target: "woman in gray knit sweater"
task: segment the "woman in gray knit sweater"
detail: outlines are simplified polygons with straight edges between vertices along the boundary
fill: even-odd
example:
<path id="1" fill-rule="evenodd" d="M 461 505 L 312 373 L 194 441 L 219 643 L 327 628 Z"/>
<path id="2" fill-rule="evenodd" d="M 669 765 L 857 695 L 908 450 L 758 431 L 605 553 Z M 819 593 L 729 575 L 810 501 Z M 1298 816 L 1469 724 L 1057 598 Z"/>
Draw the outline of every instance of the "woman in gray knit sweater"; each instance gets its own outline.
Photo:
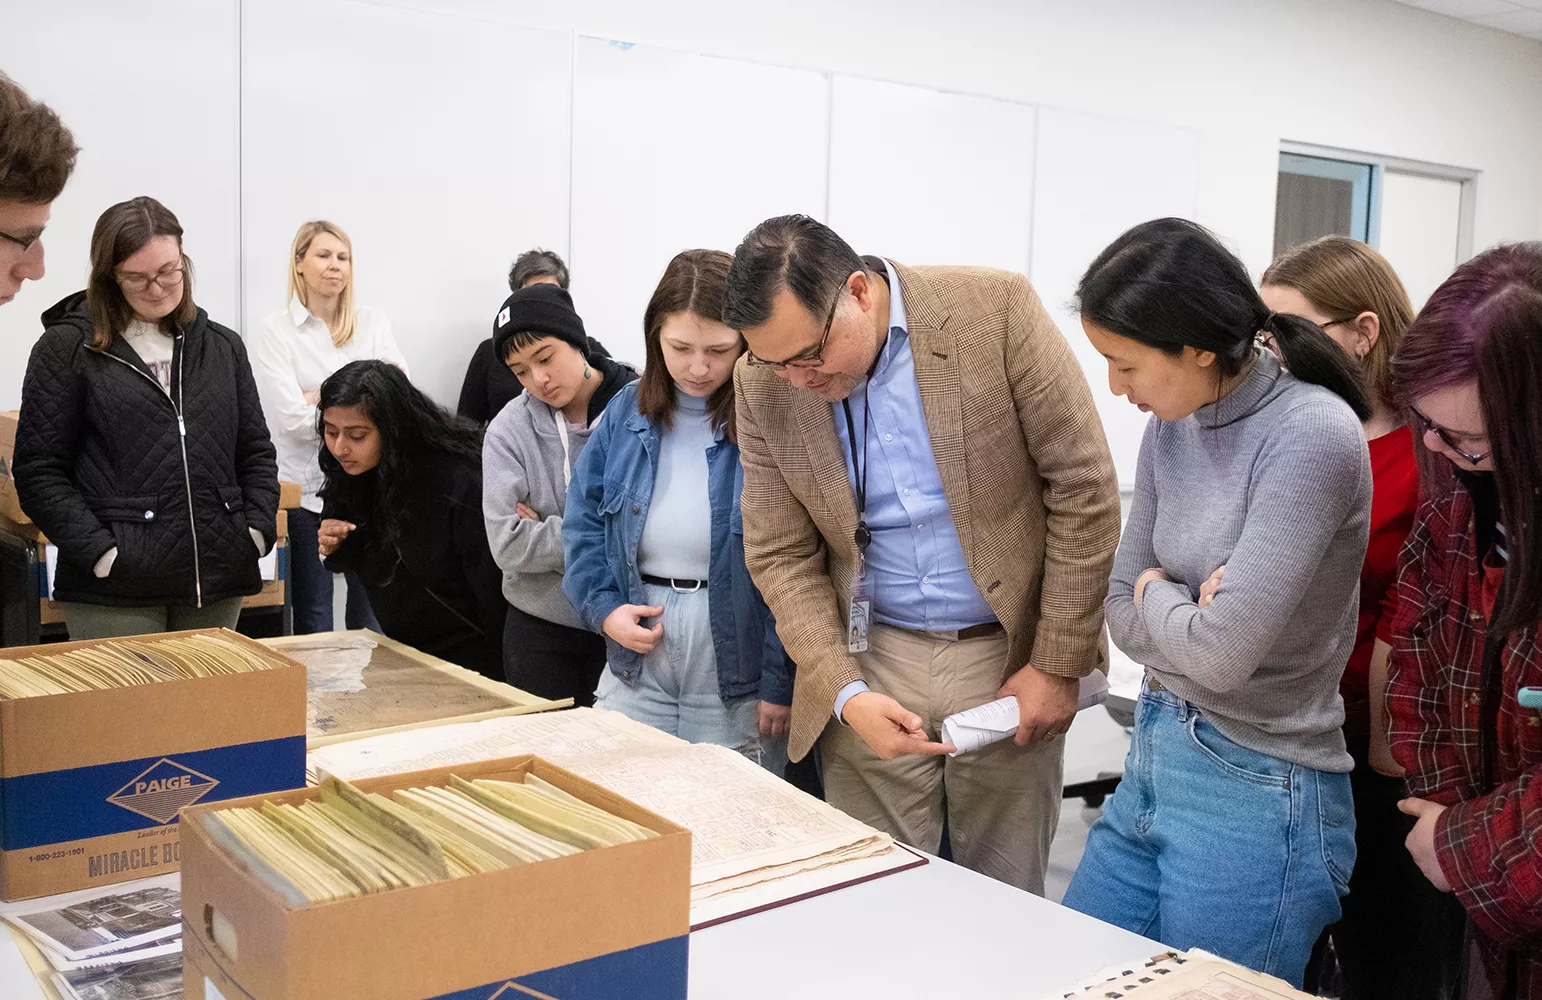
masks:
<path id="1" fill-rule="evenodd" d="M 1372 481 L 1360 420 L 1367 408 L 1357 366 L 1321 329 L 1299 316 L 1272 313 L 1261 301 L 1244 266 L 1200 225 L 1164 218 L 1135 227 L 1104 251 L 1083 276 L 1078 292 L 1085 334 L 1109 363 L 1110 389 L 1152 415 L 1140 451 L 1135 495 L 1104 605 L 1112 640 L 1148 670 L 1123 781 L 1092 833 L 1064 904 L 1179 948 L 1201 948 L 1300 985 L 1309 952 L 1324 926 L 1338 917 L 1356 851 L 1339 679 L 1355 637 L 1358 578 L 1367 540 Z M 1284 364 L 1255 343 L 1261 331 L 1278 343 Z"/>

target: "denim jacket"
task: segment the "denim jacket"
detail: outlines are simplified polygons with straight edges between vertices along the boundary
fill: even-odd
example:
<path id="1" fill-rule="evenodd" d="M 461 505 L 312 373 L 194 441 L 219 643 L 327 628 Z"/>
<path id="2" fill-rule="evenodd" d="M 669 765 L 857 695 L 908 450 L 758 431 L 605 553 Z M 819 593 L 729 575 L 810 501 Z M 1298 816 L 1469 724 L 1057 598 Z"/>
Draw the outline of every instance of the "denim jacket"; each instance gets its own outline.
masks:
<path id="1" fill-rule="evenodd" d="M 617 393 L 581 454 L 568 491 L 563 526 L 565 569 L 562 588 L 586 628 L 601 633 L 604 620 L 622 604 L 647 604 L 636 559 L 658 469 L 661 431 L 638 412 L 636 382 Z M 739 502 L 744 480 L 737 445 L 723 440 L 720 431 L 707 454 L 709 503 L 711 511 L 711 553 L 708 581 L 709 613 L 720 695 L 725 702 L 751 695 L 779 705 L 790 705 L 792 692 L 791 666 L 776 634 L 773 617 L 750 578 L 744 559 L 743 521 Z M 610 670 L 625 683 L 636 683 L 646 658 L 605 636 Z"/>

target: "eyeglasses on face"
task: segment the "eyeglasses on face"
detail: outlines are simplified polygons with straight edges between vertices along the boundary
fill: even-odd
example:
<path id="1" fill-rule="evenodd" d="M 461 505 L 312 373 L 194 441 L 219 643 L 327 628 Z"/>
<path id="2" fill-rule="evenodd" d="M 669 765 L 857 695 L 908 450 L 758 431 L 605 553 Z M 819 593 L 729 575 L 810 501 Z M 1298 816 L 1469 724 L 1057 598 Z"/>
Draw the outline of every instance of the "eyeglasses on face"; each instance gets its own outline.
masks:
<path id="1" fill-rule="evenodd" d="M 163 289 L 170 289 L 181 283 L 185 272 L 185 264 L 179 264 L 174 267 L 159 271 L 152 275 L 137 273 L 117 273 L 116 279 L 124 291 L 137 293 L 146 291 L 152 283 Z"/>
<path id="2" fill-rule="evenodd" d="M 0 231 L 0 239 L 16 246 L 24 253 L 30 250 L 40 240 L 42 235 L 41 231 L 27 237 L 20 237 Z"/>
<path id="3" fill-rule="evenodd" d="M 823 352 L 832 329 L 834 315 L 841 299 L 848 289 L 843 282 L 838 288 L 829 310 L 820 341 L 809 351 L 805 351 L 789 359 L 779 362 L 761 359 L 752 352 L 747 352 L 747 364 L 756 367 L 768 367 L 779 372 L 784 371 L 789 368 L 819 368 L 823 363 Z"/>
<path id="4" fill-rule="evenodd" d="M 1472 466 L 1477 466 L 1491 456 L 1492 451 L 1479 455 L 1470 454 L 1457 445 L 1450 432 L 1430 419 L 1416 408 L 1409 408 L 1421 425 L 1425 434 L 1433 432 L 1451 451 Z"/>

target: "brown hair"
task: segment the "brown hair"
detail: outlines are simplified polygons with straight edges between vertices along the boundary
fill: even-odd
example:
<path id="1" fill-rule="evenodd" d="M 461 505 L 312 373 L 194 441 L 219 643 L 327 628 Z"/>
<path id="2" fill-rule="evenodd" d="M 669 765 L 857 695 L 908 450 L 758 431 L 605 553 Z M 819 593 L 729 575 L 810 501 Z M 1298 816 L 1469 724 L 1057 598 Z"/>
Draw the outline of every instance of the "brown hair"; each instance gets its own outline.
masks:
<path id="1" fill-rule="evenodd" d="M 288 275 L 288 299 L 297 299 L 309 310 L 308 290 L 298 274 L 298 265 L 303 260 L 316 236 L 325 233 L 337 238 L 347 249 L 352 263 L 352 246 L 350 237 L 337 224 L 324 220 L 313 220 L 302 225 L 297 232 L 292 243 Z M 349 279 L 338 301 L 337 327 L 333 331 L 330 317 L 318 317 L 328 326 L 332 341 L 336 347 L 342 347 L 351 341 L 356 329 L 357 310 L 355 306 L 353 273 L 350 266 Z"/>
<path id="2" fill-rule="evenodd" d="M 47 204 L 60 195 L 74 167 L 78 148 L 72 135 L 51 108 L 30 98 L 27 93 L 4 73 L 0 73 L 0 199 L 28 204 Z"/>
<path id="3" fill-rule="evenodd" d="M 1389 262 L 1369 245 L 1341 235 L 1328 235 L 1289 249 L 1276 258 L 1264 272 L 1260 284 L 1293 288 L 1333 320 L 1348 322 L 1364 312 L 1374 313 L 1379 319 L 1379 335 L 1376 343 L 1362 361 L 1368 388 L 1384 406 L 1392 405 L 1391 360 L 1415 314 L 1404 286 Z"/>
<path id="4" fill-rule="evenodd" d="M 732 257 L 723 251 L 697 249 L 680 252 L 671 260 L 645 310 L 644 323 L 646 355 L 645 366 L 639 381 L 637 398 L 639 413 L 653 423 L 669 429 L 676 402 L 676 388 L 665 363 L 661 342 L 661 330 L 665 319 L 672 314 L 687 312 L 711 322 L 721 322 Z M 711 426 L 722 433 L 728 441 L 736 443 L 735 408 L 731 377 L 708 398 L 707 405 Z M 741 355 L 746 346 L 741 335 L 738 341 Z"/>
<path id="5" fill-rule="evenodd" d="M 90 248 L 91 268 L 86 291 L 87 312 L 93 327 L 92 350 L 105 351 L 135 317 L 118 283 L 116 270 L 126 259 L 145 247 L 152 239 L 163 236 L 176 237 L 180 253 L 183 230 L 174 214 L 158 201 L 146 195 L 112 205 L 100 216 L 93 232 Z M 159 322 L 160 329 L 173 337 L 197 315 L 193 298 L 193 274 L 191 260 L 181 253 L 181 264 L 184 269 L 182 298 L 177 307 Z"/>

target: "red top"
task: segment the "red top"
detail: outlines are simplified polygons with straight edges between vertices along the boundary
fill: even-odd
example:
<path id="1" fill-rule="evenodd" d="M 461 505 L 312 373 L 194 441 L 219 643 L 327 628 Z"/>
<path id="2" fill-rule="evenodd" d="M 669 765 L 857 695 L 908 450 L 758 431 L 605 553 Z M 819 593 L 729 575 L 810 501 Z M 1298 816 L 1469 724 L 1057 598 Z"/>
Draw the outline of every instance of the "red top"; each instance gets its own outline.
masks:
<path id="1" fill-rule="evenodd" d="M 1482 564 L 1482 576 L 1483 574 L 1481 601 L 1485 620 L 1491 624 L 1506 566 L 1497 560 L 1491 551 Z"/>
<path id="2" fill-rule="evenodd" d="M 1356 641 L 1342 678 L 1340 690 L 1350 711 L 1368 711 L 1368 671 L 1376 639 L 1391 643 L 1391 624 L 1397 607 L 1396 582 L 1398 557 L 1411 528 L 1418 503 L 1418 473 L 1412 433 L 1406 425 L 1368 442 L 1373 476 L 1373 498 L 1371 507 L 1369 542 L 1360 577 L 1360 604 Z"/>

